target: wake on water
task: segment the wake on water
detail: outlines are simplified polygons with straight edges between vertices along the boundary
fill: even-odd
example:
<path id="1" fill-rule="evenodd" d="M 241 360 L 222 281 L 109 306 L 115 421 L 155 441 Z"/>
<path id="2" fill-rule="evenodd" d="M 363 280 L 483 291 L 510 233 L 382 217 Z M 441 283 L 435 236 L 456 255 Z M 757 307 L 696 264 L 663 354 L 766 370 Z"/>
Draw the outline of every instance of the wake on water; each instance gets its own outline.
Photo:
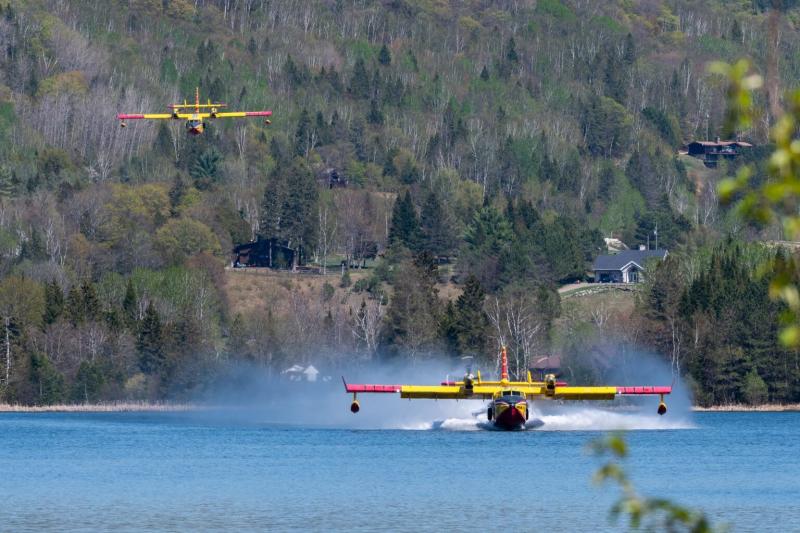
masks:
<path id="1" fill-rule="evenodd" d="M 525 426 L 525 430 L 550 431 L 603 431 L 626 430 L 675 430 L 696 428 L 689 418 L 681 415 L 670 417 L 668 413 L 664 416 L 638 410 L 606 409 L 588 406 L 564 406 L 547 409 L 544 413 L 532 408 L 530 419 Z M 401 425 L 394 429 L 417 430 L 464 431 L 499 430 L 486 418 L 485 414 L 469 417 L 456 417 L 413 424 Z"/>

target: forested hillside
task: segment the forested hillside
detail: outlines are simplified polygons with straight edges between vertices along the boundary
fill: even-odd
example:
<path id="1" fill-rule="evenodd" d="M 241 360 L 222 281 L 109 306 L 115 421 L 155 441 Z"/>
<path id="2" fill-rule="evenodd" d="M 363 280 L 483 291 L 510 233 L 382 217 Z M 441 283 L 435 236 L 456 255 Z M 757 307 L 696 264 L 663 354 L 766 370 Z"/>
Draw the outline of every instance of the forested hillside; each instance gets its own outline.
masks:
<path id="1" fill-rule="evenodd" d="M 209 385 L 230 361 L 248 360 L 273 373 L 301 361 L 329 368 L 374 359 L 467 355 L 490 359 L 499 342 L 509 344 L 515 371 L 522 371 L 536 354 L 560 352 L 590 379 L 601 379 L 603 365 L 580 354 L 639 346 L 655 349 L 701 385 L 717 384 L 705 402 L 799 399 L 798 362 L 776 347 L 773 332 L 779 308 L 764 297 L 764 317 L 773 329 L 736 340 L 737 353 L 714 323 L 731 319 L 704 298 L 729 275 L 740 280 L 755 274 L 756 266 L 738 267 L 737 242 L 779 238 L 779 230 L 746 224 L 717 201 L 716 182 L 734 169 L 706 169 L 677 150 L 688 142 L 737 135 L 755 145 L 745 158 L 763 168 L 772 116 L 768 109 L 750 131 L 725 132 L 726 80 L 707 71 L 706 62 L 748 57 L 780 92 L 800 80 L 800 11 L 789 1 L 775 17 L 766 0 L 745 1 L 431 0 L 126 0 L 0 0 L 0 305 L 2 360 L 0 400 L 34 403 L 189 396 Z M 657 227 L 659 243 L 674 255 L 644 289 L 633 317 L 607 308 L 588 321 L 561 316 L 557 286 L 586 278 L 591 260 L 605 249 L 602 237 L 618 237 L 632 247 L 650 242 Z M 302 251 L 307 265 L 326 272 L 323 283 L 289 276 L 256 307 L 231 300 L 231 249 L 260 236 Z M 131 121 L 120 129 L 116 113 L 166 112 L 166 104 L 192 100 L 197 86 L 203 100 L 225 101 L 231 110 L 273 110 L 270 126 L 255 119 L 214 120 L 202 136 L 186 136 L 183 121 Z M 700 325 L 718 334 L 702 347 L 688 340 Z M 774 358 L 782 358 L 781 385 L 774 385 Z M 333 170 L 347 185 L 329 186 Z M 236 299 L 248 299 L 238 277 Z M 739 313 L 751 312 L 743 299 Z"/>

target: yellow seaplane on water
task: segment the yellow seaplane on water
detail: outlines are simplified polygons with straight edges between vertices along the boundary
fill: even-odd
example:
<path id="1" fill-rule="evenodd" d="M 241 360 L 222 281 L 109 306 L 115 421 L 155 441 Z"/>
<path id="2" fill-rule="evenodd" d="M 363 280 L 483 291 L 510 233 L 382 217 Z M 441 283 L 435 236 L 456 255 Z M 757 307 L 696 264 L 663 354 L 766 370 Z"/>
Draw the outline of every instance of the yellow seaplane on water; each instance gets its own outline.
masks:
<path id="1" fill-rule="evenodd" d="M 164 119 L 186 120 L 186 134 L 195 135 L 202 134 L 207 124 L 206 119 L 258 117 L 271 117 L 273 111 L 236 111 L 224 112 L 219 110 L 228 106 L 223 103 L 213 103 L 209 100 L 206 104 L 200 104 L 199 88 L 195 89 L 195 103 L 172 104 L 166 107 L 171 108 L 171 113 L 119 113 L 116 118 L 121 121 L 120 126 L 124 128 L 127 126 L 127 120 L 160 120 Z M 265 118 L 265 124 L 269 125 L 271 121 Z"/>
<path id="2" fill-rule="evenodd" d="M 672 392 L 672 386 L 570 386 L 565 382 L 557 381 L 554 374 L 546 375 L 544 381 L 533 381 L 529 370 L 526 381 L 509 381 L 507 349 L 503 347 L 500 352 L 501 360 L 501 375 L 499 381 L 483 381 L 479 372 L 474 376 L 468 370 L 462 381 L 446 381 L 438 385 L 349 384 L 343 379 L 346 392 L 354 394 L 350 408 L 352 413 L 357 413 L 361 410 L 357 394 L 376 393 L 399 393 L 401 398 L 413 399 L 490 400 L 487 409 L 487 419 L 500 429 L 510 430 L 523 429 L 529 416 L 529 400 L 613 400 L 618 396 L 645 396 L 656 395 L 660 397 L 657 411 L 660 416 L 668 411 L 663 397 Z"/>

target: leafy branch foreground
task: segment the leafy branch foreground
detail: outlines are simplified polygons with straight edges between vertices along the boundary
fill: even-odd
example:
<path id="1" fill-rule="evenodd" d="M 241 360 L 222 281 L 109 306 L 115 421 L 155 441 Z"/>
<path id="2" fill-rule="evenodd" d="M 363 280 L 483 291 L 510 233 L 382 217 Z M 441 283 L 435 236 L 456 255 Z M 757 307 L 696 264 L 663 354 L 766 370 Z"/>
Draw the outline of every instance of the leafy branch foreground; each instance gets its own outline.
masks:
<path id="1" fill-rule="evenodd" d="M 800 88 L 786 94 L 786 110 L 777 109 L 777 120 L 771 131 L 774 148 L 768 159 L 768 179 L 761 184 L 753 183 L 753 166 L 749 165 L 742 167 L 734 178 L 723 180 L 719 186 L 720 200 L 724 203 L 737 203 L 737 208 L 745 219 L 759 225 L 765 225 L 776 222 L 781 224 L 785 239 L 795 241 L 800 239 L 800 142 L 797 135 L 800 128 Z M 727 77 L 729 81 L 726 129 L 730 131 L 746 130 L 755 122 L 760 112 L 754 103 L 756 92 L 764 86 L 762 76 L 752 72 L 752 64 L 743 59 L 732 65 L 721 62 L 712 63 L 709 68 L 713 72 Z M 778 256 L 763 267 L 764 272 L 771 271 L 775 273 L 769 285 L 769 297 L 788 306 L 780 318 L 784 326 L 780 334 L 780 340 L 785 346 L 793 348 L 800 347 L 800 294 L 796 260 L 793 256 Z"/>
<path id="2" fill-rule="evenodd" d="M 619 484 L 622 494 L 611 510 L 612 517 L 616 520 L 621 516 L 628 516 L 629 528 L 662 531 L 686 531 L 694 533 L 708 533 L 726 531 L 725 527 L 714 528 L 702 511 L 687 508 L 663 498 L 645 498 L 637 493 L 632 482 L 622 467 L 621 462 L 628 454 L 628 447 L 621 434 L 611 434 L 591 442 L 587 447 L 597 456 L 610 456 L 610 460 L 597 471 L 594 477 L 595 484 L 610 482 Z"/>

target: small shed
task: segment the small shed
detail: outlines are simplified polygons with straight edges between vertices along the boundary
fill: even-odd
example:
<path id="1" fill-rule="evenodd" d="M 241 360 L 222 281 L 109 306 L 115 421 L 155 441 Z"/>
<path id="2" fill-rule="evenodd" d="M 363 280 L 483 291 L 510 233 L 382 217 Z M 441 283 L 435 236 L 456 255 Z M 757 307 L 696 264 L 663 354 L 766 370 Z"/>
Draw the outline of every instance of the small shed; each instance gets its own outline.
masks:
<path id="1" fill-rule="evenodd" d="M 599 256 L 595 259 L 592 269 L 597 283 L 636 283 L 644 280 L 642 274 L 645 268 L 646 262 L 653 259 L 662 260 L 666 258 L 668 251 L 664 249 L 646 250 L 624 250 L 616 254 Z"/>

